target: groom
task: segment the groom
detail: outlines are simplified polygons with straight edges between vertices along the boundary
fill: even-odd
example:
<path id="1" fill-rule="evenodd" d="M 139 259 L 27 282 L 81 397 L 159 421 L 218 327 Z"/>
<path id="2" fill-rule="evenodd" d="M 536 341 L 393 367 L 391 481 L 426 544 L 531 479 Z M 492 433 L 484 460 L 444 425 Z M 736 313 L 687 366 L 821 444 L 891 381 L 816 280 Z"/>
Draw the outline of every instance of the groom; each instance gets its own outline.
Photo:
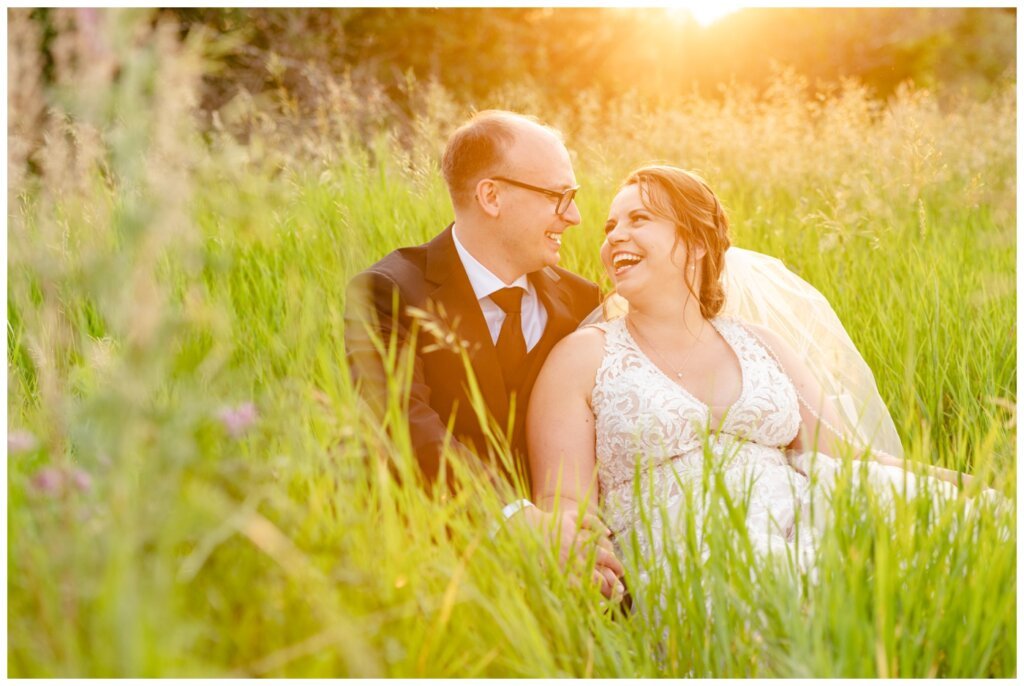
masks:
<path id="1" fill-rule="evenodd" d="M 601 302 L 598 286 L 557 267 L 562 233 L 582 220 L 573 198 L 578 188 L 569 155 L 556 132 L 527 117 L 503 111 L 484 111 L 451 134 L 441 164 L 454 209 L 455 221 L 426 245 L 396 250 L 355 277 L 349 287 L 346 320 L 346 349 L 353 375 L 370 394 L 382 392 L 378 355 L 367 335 L 365 323 L 368 319 L 386 342 L 395 323 L 400 341 L 405 342 L 413 323 L 408 307 L 437 314 L 444 328 L 466 343 L 471 364 L 489 414 L 503 427 L 513 420 L 510 442 L 519 476 L 526 478 L 524 418 L 529 395 L 541 365 L 553 346 Z M 467 391 L 467 380 L 461 355 L 425 329 L 416 337 L 416 356 L 409 411 L 410 436 L 424 477 L 431 482 L 437 478 L 448 423 L 454 416 L 453 431 L 456 450 L 466 450 L 510 482 L 514 475 L 492 455 Z M 397 293 L 397 313 L 392 307 Z"/>
<path id="2" fill-rule="evenodd" d="M 385 376 L 373 335 L 386 344 L 394 333 L 401 346 L 409 341 L 417 311 L 420 315 L 408 412 L 410 436 L 424 478 L 431 483 L 439 477 L 442 448 L 447 442 L 497 481 L 528 483 L 524 426 L 528 399 L 539 370 L 550 350 L 601 302 L 598 286 L 556 266 L 564 231 L 582 221 L 573 198 L 578 188 L 568 153 L 558 132 L 530 117 L 495 110 L 480 112 L 450 135 L 441 164 L 456 220 L 426 245 L 398 249 L 356 276 L 348 287 L 345 337 L 348 363 L 365 399 L 380 412 L 386 401 Z M 465 348 L 487 412 L 499 427 L 512 426 L 508 437 L 514 464 L 498 459 L 475 414 L 459 344 Z M 523 500 L 506 507 L 505 514 L 541 526 L 547 515 Z M 603 561 L 621 576 L 620 564 L 609 552 Z M 559 534 L 563 544 L 570 538 L 568 522 Z"/>

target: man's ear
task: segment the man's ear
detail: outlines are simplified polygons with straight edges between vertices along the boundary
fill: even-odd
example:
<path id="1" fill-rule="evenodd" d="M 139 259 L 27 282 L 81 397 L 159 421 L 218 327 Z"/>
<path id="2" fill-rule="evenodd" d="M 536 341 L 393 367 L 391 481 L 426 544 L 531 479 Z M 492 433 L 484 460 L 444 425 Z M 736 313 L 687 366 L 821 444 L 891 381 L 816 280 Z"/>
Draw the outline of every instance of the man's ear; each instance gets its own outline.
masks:
<path id="1" fill-rule="evenodd" d="M 475 198 L 482 211 L 489 216 L 495 218 L 499 216 L 500 212 L 500 199 L 497 186 L 493 180 L 489 179 L 482 179 L 478 183 L 475 189 Z"/>

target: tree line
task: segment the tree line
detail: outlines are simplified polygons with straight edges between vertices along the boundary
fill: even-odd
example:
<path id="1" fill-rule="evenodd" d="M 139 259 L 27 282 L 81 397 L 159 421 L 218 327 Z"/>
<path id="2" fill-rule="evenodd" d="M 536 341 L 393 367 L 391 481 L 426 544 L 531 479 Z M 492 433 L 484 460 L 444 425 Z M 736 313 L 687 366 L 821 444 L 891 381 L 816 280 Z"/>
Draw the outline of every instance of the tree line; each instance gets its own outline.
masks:
<path id="1" fill-rule="evenodd" d="M 1005 81 L 1015 79 L 1016 12 L 1015 8 L 868 8 L 749 8 L 733 13 L 704 28 L 682 13 L 660 9 L 586 8 L 346 8 L 280 9 L 173 8 L 160 10 L 154 17 L 177 19 L 183 34 L 204 27 L 215 40 L 217 69 L 207 77 L 203 99 L 206 109 L 215 109 L 243 89 L 253 94 L 283 87 L 301 99 L 311 72 L 384 84 L 390 97 L 401 103 L 409 81 L 435 81 L 462 101 L 483 103 L 495 90 L 512 85 L 529 87 L 554 104 L 570 104 L 582 89 L 603 96 L 633 94 L 647 103 L 695 92 L 708 97 L 725 83 L 760 89 L 769 84 L 773 70 L 787 66 L 814 81 L 831 82 L 854 76 L 884 99 L 903 81 L 949 93 L 983 99 Z M 44 24 L 51 21 L 52 10 L 36 10 L 35 17 Z"/>

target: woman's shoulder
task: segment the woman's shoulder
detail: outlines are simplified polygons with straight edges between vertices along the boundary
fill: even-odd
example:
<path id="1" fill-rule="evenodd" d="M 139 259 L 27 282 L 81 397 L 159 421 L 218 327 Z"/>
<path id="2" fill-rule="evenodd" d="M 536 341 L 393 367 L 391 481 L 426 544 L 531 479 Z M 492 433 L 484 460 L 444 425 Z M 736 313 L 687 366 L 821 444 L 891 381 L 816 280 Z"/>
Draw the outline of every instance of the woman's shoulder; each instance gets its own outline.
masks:
<path id="1" fill-rule="evenodd" d="M 569 392 L 575 388 L 585 395 L 593 386 L 596 374 L 601 365 L 604 354 L 604 332 L 599 326 L 586 326 L 574 331 L 560 340 L 552 349 L 545 360 L 537 384 L 542 388 L 553 389 L 552 383 L 556 383 L 562 392 Z"/>
<path id="2" fill-rule="evenodd" d="M 602 322 L 587 325 L 577 329 L 560 340 L 553 349 L 551 355 L 559 354 L 566 355 L 600 356 L 603 352 L 608 323 Z"/>
<path id="3" fill-rule="evenodd" d="M 564 337 L 553 347 L 544 366 L 555 366 L 580 370 L 595 370 L 599 367 L 604 355 L 606 338 L 611 322 L 602 322 L 581 327 Z"/>

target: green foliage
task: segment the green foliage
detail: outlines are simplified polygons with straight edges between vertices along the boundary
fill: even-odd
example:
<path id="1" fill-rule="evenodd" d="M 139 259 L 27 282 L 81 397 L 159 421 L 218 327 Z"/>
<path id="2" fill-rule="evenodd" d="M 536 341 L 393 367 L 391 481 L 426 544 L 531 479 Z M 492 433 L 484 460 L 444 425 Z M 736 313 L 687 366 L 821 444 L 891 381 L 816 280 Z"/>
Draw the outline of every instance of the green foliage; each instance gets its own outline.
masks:
<path id="1" fill-rule="evenodd" d="M 716 97 L 722 83 L 751 85 L 761 92 L 771 86 L 775 62 L 823 83 L 854 76 L 881 97 L 888 97 L 905 81 L 955 94 L 963 90 L 984 98 L 1015 76 L 1015 9 L 949 8 L 747 8 L 702 28 L 684 12 L 655 8 L 371 8 L 291 9 L 166 9 L 187 28 L 205 26 L 236 43 L 222 55 L 224 69 L 207 79 L 206 107 L 218 108 L 243 89 L 253 94 L 274 92 L 283 84 L 300 105 L 314 98 L 323 75 L 348 75 L 357 83 L 385 83 L 387 97 L 398 104 L 395 112 L 410 115 L 413 95 L 405 86 L 407 80 L 436 81 L 468 105 L 483 106 L 498 92 L 510 86 L 528 88 L 556 106 L 572 106 L 582 89 L 600 92 L 603 98 L 627 92 L 646 102 L 662 102 L 695 90 L 707 97 Z"/>
<path id="2" fill-rule="evenodd" d="M 815 577 L 776 559 L 754 557 L 737 519 L 746 505 L 723 497 L 708 474 L 717 505 L 705 528 L 711 551 L 703 565 L 686 530 L 650 592 L 665 595 L 664 613 L 620 612 L 590 586 L 572 583 L 538 535 L 513 524 L 491 540 L 486 531 L 503 503 L 477 482 L 446 501 L 432 498 L 408 479 L 415 465 L 402 425 L 400 383 L 384 423 L 365 415 L 348 377 L 343 350 L 344 287 L 349 277 L 396 246 L 422 242 L 448 223 L 450 206 L 435 162 L 445 134 L 463 114 L 439 87 L 410 83 L 413 106 L 401 132 L 390 129 L 393 104 L 361 98 L 351 81 L 324 79 L 313 119 L 279 106 L 292 96 L 283 88 L 272 101 L 235 100 L 200 137 L 193 115 L 204 67 L 202 45 L 176 40 L 176 31 L 144 13 L 63 14 L 54 10 L 59 59 L 49 88 L 30 50 L 12 50 L 8 273 L 8 665 L 12 676 L 501 676 L 902 676 L 1007 677 L 1016 674 L 1016 528 L 1014 512 L 960 499 L 932 509 L 926 496 L 892 508 L 848 478 L 832 507 Z M 853 81 L 830 87 L 818 97 L 793 73 L 777 73 L 765 99 L 739 87 L 662 107 L 583 92 L 571 108 L 548 106 L 529 89 L 509 89 L 486 104 L 528 109 L 565 130 L 581 184 L 582 225 L 566 234 L 562 265 L 608 285 L 597 258 L 603 219 L 618 180 L 637 163 L 659 157 L 703 172 L 729 211 L 735 244 L 777 255 L 827 295 L 875 372 L 912 460 L 967 469 L 1015 502 L 1015 98 L 1011 87 L 981 103 L 958 99 L 942 110 L 932 93 L 902 88 L 884 105 Z M 41 33 L 25 10 L 8 14 L 11 45 L 35 45 Z M 408 376 L 408 358 L 397 357 L 393 377 Z M 633 580 L 643 561 L 628 558 Z M 244 121 L 244 140 L 229 133 Z"/>

